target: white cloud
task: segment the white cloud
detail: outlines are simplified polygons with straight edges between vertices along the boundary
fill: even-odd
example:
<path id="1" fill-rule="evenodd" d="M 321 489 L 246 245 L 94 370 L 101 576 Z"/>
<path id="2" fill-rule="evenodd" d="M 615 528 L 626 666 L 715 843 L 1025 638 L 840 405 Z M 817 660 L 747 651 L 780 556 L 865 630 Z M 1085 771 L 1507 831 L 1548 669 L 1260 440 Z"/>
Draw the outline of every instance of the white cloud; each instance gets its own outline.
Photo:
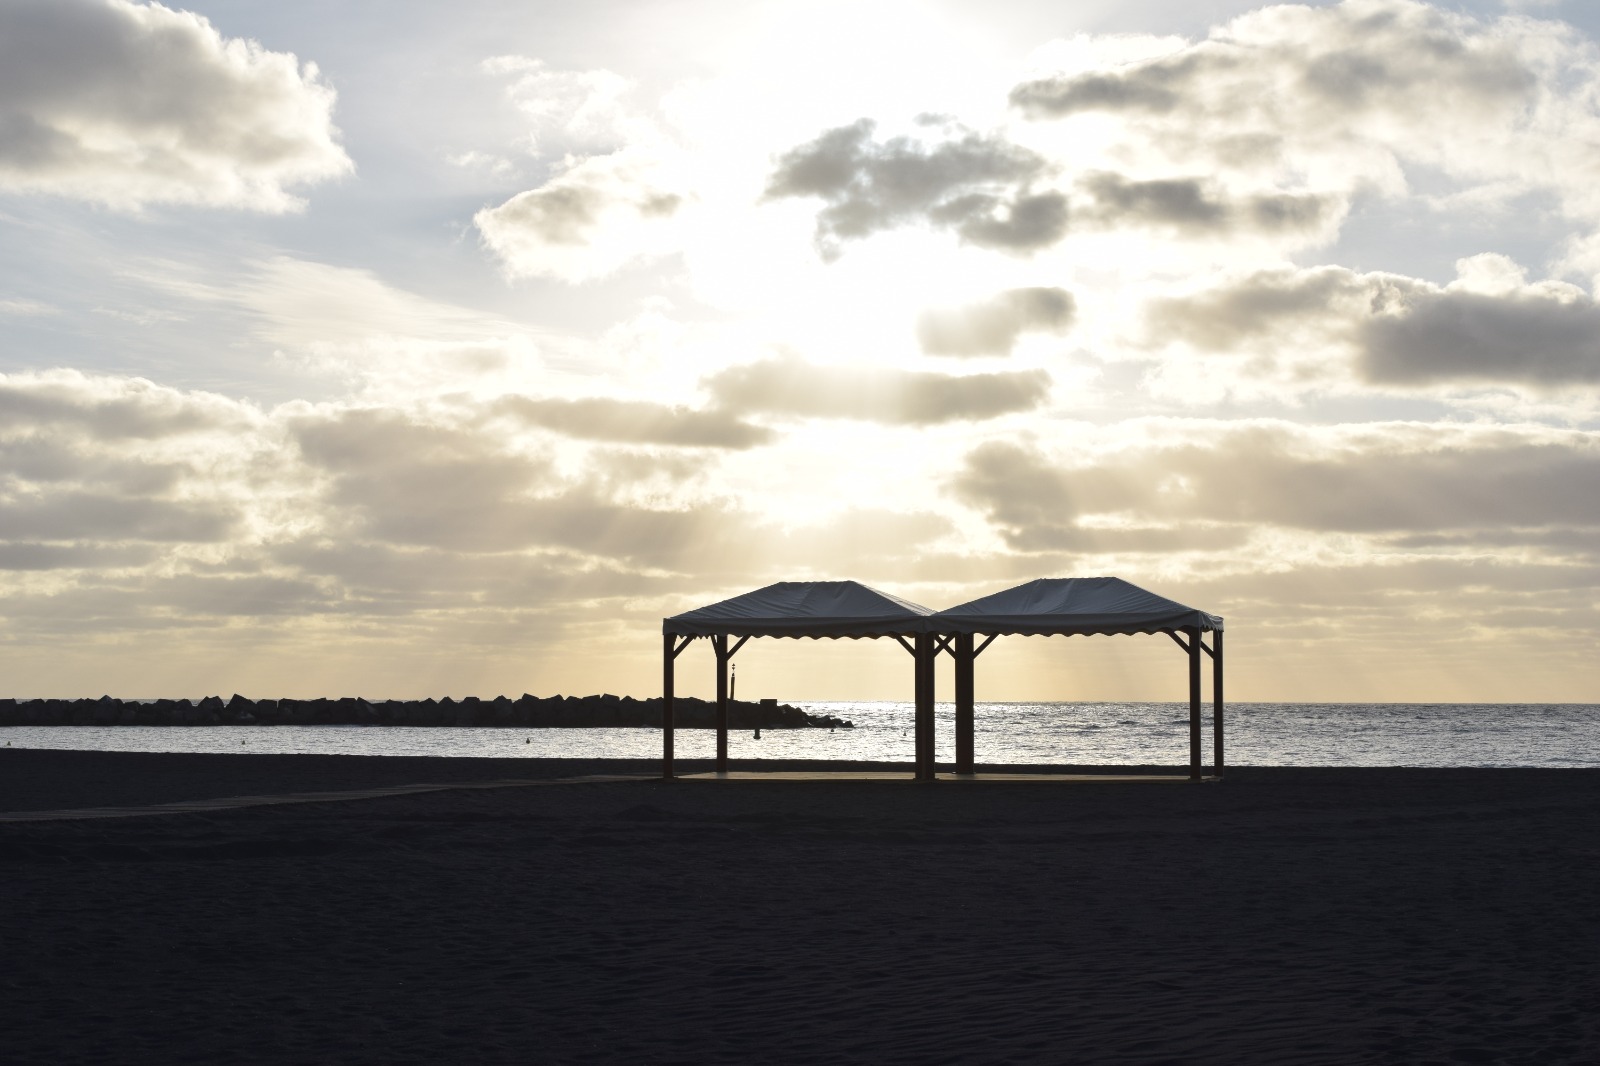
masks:
<path id="1" fill-rule="evenodd" d="M 683 148 L 660 123 L 627 101 L 633 84 L 608 69 L 558 70 L 535 58 L 513 55 L 490 58 L 481 65 L 488 75 L 509 78 L 505 96 L 529 122 L 529 134 L 519 147 L 529 155 L 556 159 L 543 182 L 475 215 L 474 222 L 485 245 L 511 277 L 543 277 L 578 283 L 610 275 L 632 264 L 672 254 L 682 248 L 684 215 L 696 198 Z M 463 165 L 486 166 L 504 174 L 513 169 L 507 160 L 477 151 L 458 158 Z"/>
<path id="2" fill-rule="evenodd" d="M 557 148 L 570 154 L 576 143 L 612 149 L 643 125 L 624 100 L 633 87 L 630 81 L 609 70 L 555 70 L 537 58 L 506 54 L 483 61 L 482 68 L 489 75 L 509 78 L 504 94 L 530 122 L 533 130 L 524 147 L 533 154 L 547 151 L 542 142 L 547 135 L 568 143 Z"/>
<path id="3" fill-rule="evenodd" d="M 237 274 L 215 280 L 171 261 L 138 261 L 123 271 L 123 277 L 149 288 L 173 309 L 155 312 L 164 318 L 204 318 L 219 312 L 238 318 L 236 328 L 271 346 L 275 355 L 290 367 L 347 386 L 352 396 L 387 400 L 457 394 L 482 396 L 551 388 L 551 377 L 558 373 L 549 354 L 562 346 L 565 338 L 532 328 L 499 315 L 431 298 L 390 285 L 374 272 L 280 255 L 242 263 Z"/>
<path id="4" fill-rule="evenodd" d="M 41 317 L 59 314 L 61 309 L 45 302 L 27 298 L 0 298 L 0 316 L 20 318 Z"/>
<path id="5" fill-rule="evenodd" d="M 636 261 L 669 255 L 681 247 L 680 216 L 693 194 L 673 171 L 670 153 L 647 146 L 631 146 L 612 153 L 565 161 L 556 176 L 538 187 L 518 194 L 503 204 L 479 212 L 473 217 L 485 243 L 512 276 L 554 278 L 575 283 L 609 275 Z"/>
<path id="6" fill-rule="evenodd" d="M 1059 143 L 1083 139 L 1088 150 L 1107 147 L 1150 172 L 1219 174 L 1234 188 L 1272 189 L 1282 193 L 1349 196 L 1368 190 L 1397 195 L 1407 191 L 1411 167 L 1435 168 L 1456 182 L 1498 186 L 1502 198 L 1540 187 L 1558 191 L 1569 213 L 1600 221 L 1600 197 L 1589 177 L 1600 163 L 1600 117 L 1593 103 L 1600 84 L 1600 51 L 1565 24 L 1517 18 L 1483 21 L 1412 0 L 1347 0 L 1323 7 L 1280 5 L 1261 8 L 1218 27 L 1203 41 L 1129 51 L 1114 40 L 1080 39 L 1078 48 L 1054 50 L 1072 61 L 1066 69 L 1034 77 L 1016 87 L 1011 98 L 1020 112 L 1042 123 L 1067 122 Z M 1101 47 L 1109 49 L 1104 62 L 1085 58 Z"/>
<path id="7" fill-rule="evenodd" d="M 0 187 L 84 199 L 127 209 L 154 203 L 188 203 L 269 211 L 292 210 L 302 202 L 288 189 L 347 173 L 352 167 L 332 125 L 333 90 L 323 83 L 315 67 L 247 40 L 223 38 L 207 20 L 195 14 L 127 0 L 10 0 L 0 8 Z"/>

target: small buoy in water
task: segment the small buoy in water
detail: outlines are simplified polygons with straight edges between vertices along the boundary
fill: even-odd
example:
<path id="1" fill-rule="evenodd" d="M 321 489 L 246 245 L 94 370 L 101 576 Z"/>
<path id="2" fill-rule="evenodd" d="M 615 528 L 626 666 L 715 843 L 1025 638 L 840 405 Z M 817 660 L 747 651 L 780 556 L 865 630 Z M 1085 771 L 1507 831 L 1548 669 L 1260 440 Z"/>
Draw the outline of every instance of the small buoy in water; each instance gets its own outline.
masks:
<path id="1" fill-rule="evenodd" d="M 531 738 L 527 738 L 526 740 L 525 738 L 525 744 L 531 744 Z"/>
<path id="2" fill-rule="evenodd" d="M 761 739 L 761 731 L 759 727 L 756 727 L 754 731 L 754 739 Z"/>

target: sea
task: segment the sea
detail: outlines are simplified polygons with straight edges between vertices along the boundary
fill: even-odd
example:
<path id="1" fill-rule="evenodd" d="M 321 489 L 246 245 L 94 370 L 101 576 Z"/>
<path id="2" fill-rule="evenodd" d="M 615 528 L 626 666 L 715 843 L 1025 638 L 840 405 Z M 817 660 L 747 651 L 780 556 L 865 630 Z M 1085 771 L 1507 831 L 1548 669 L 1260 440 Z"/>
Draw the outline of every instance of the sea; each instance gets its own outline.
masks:
<path id="1" fill-rule="evenodd" d="M 1600 767 L 1600 704 L 1374 704 L 1242 703 L 1228 705 L 1225 717 L 1226 762 L 1236 766 Z M 271 726 L 0 726 L 0 746 L 113 751 L 561 758 L 659 758 L 661 731 L 647 728 L 523 728 L 275 725 Z M 978 765 L 1186 765 L 1188 758 L 1188 706 L 1180 703 L 1022 702 L 977 705 L 975 747 Z M 730 734 L 730 755 L 740 759 L 870 760 L 910 763 L 913 759 L 913 707 L 907 702 L 805 702 L 796 706 L 853 721 L 853 729 L 741 730 Z M 714 731 L 684 728 L 675 734 L 678 758 L 711 758 L 714 754 Z M 937 706 L 937 759 L 954 762 L 953 705 Z M 1204 760 L 1211 759 L 1211 721 L 1208 707 L 1204 723 Z"/>

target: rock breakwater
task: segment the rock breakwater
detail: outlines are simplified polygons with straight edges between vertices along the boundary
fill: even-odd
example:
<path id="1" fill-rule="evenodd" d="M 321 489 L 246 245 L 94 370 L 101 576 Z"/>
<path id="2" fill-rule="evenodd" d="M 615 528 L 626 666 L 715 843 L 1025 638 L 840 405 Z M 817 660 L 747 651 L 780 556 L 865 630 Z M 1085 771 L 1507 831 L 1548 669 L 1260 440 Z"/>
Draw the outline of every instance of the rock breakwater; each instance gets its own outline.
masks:
<path id="1" fill-rule="evenodd" d="M 360 698 L 278 699 L 251 700 L 235 693 L 228 701 L 213 695 L 199 701 L 165 699 L 149 701 L 123 700 L 105 696 L 98 699 L 0 699 L 0 726 L 13 725 L 342 725 L 538 727 L 661 727 L 662 700 L 613 695 L 536 697 L 528 694 L 518 697 L 368 701 Z M 851 728 L 853 723 L 830 715 L 815 715 L 793 706 L 766 699 L 758 703 L 735 701 L 729 705 L 729 722 L 732 729 Z M 675 697 L 674 704 L 676 728 L 715 728 L 715 703 L 696 698 Z"/>

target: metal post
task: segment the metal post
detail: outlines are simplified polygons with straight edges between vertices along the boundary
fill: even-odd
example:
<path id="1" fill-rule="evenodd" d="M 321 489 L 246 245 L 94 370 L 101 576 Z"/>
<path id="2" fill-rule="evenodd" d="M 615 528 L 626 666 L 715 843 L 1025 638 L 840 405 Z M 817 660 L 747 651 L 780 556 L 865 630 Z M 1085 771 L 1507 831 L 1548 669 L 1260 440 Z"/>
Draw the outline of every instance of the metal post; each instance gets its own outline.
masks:
<path id="1" fill-rule="evenodd" d="M 669 633 L 664 635 L 662 723 L 663 727 L 663 779 L 672 779 L 674 775 L 673 765 L 674 753 L 674 682 L 675 636 Z"/>
<path id="2" fill-rule="evenodd" d="M 1213 729 L 1214 751 L 1214 775 L 1220 778 L 1223 774 L 1225 764 L 1224 755 L 1224 685 L 1223 632 L 1219 629 L 1213 633 L 1213 702 L 1214 716 Z"/>
<path id="3" fill-rule="evenodd" d="M 953 648 L 955 665 L 954 679 L 956 774 L 974 774 L 975 690 L 974 680 L 975 666 L 974 637 L 970 634 L 961 634 L 956 636 Z"/>
<path id="4" fill-rule="evenodd" d="M 916 686 L 916 780 L 931 781 L 935 779 L 934 745 L 934 638 L 929 634 L 917 634 L 915 638 Z"/>
<path id="5" fill-rule="evenodd" d="M 923 736 L 924 727 L 922 710 L 924 699 L 925 676 L 923 668 L 924 650 L 924 639 L 922 635 L 913 635 L 914 691 L 914 775 L 917 780 L 922 780 L 924 771 L 923 758 L 924 753 Z"/>
<path id="6" fill-rule="evenodd" d="M 1198 780 L 1202 777 L 1201 768 L 1201 635 L 1197 626 L 1187 629 L 1190 706 L 1190 780 Z"/>
<path id="7" fill-rule="evenodd" d="M 726 634 L 712 636 L 712 643 L 716 661 L 716 772 L 722 774 L 728 772 L 728 733 L 729 703 L 728 680 L 728 638 Z"/>

